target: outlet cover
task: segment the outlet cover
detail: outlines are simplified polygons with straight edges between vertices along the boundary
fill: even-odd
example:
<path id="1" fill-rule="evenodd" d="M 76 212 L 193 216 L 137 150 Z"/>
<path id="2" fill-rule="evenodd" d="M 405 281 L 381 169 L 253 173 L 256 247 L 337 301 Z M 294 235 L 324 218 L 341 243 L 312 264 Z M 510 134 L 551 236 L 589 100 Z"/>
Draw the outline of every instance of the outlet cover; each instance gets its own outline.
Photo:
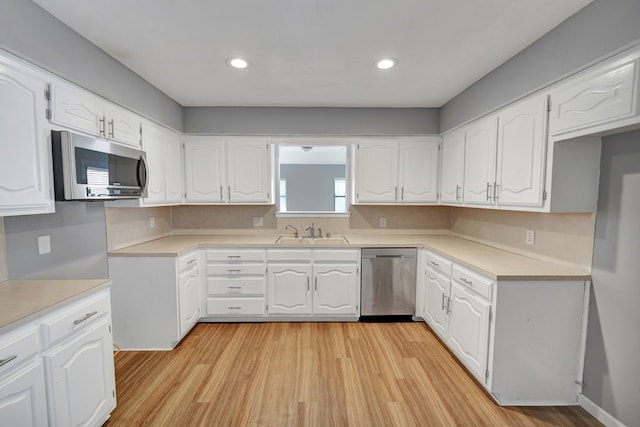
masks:
<path id="1" fill-rule="evenodd" d="M 252 219 L 253 223 L 253 227 L 263 227 L 263 217 L 253 217 Z"/>
<path id="2" fill-rule="evenodd" d="M 526 244 L 530 245 L 534 245 L 535 243 L 535 230 L 526 230 Z"/>
<path id="3" fill-rule="evenodd" d="M 155 218 L 154 216 L 150 216 L 149 219 L 149 225 L 150 229 L 154 229 L 155 227 Z"/>
<path id="4" fill-rule="evenodd" d="M 39 255 L 43 255 L 46 254 L 51 253 L 51 242 L 50 237 L 49 235 L 46 235 L 42 236 L 38 236 L 37 240 L 38 244 L 38 251 Z"/>
<path id="5" fill-rule="evenodd" d="M 380 217 L 379 220 L 379 227 L 382 228 L 386 228 L 387 226 L 387 218 L 385 217 Z"/>

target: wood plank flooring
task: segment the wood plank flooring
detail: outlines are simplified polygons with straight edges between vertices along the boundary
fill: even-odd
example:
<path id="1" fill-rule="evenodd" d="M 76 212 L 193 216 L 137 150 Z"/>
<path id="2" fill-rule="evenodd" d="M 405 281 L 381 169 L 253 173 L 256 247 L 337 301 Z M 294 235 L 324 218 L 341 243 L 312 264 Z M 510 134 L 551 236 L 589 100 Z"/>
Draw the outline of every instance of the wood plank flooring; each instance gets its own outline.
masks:
<path id="1" fill-rule="evenodd" d="M 117 407 L 106 425 L 110 427 L 123 426 L 456 426 L 597 426 L 602 425 L 579 407 L 550 407 L 506 408 L 497 406 L 435 337 L 424 323 L 266 323 L 244 324 L 198 324 L 175 350 L 168 352 L 122 352 L 116 357 Z"/>

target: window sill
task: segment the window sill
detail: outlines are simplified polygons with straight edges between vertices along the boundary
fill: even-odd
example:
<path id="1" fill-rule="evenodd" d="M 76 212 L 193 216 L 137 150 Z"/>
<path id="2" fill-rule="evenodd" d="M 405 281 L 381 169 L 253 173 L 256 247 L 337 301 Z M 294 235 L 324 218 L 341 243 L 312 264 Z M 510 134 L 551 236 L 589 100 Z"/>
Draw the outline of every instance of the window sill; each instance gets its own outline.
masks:
<path id="1" fill-rule="evenodd" d="M 276 218 L 314 218 L 318 217 L 337 218 L 350 218 L 350 212 L 333 212 L 319 211 L 317 212 L 276 212 L 275 215 Z"/>

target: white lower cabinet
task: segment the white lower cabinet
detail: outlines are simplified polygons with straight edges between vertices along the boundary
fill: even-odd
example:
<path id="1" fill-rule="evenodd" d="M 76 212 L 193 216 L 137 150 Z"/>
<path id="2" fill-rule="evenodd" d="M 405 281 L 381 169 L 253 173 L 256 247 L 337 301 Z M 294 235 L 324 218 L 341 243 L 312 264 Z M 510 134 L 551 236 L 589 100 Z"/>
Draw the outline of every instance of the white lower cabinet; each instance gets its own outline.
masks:
<path id="1" fill-rule="evenodd" d="M 110 294 L 107 289 L 91 294 L 35 319 L 27 324 L 0 336 L 0 425 L 15 426 L 100 426 L 105 422 L 116 405 L 113 353 L 113 343 L 111 331 Z"/>
<path id="2" fill-rule="evenodd" d="M 300 317 L 312 317 L 316 319 L 358 319 L 360 310 L 359 250 L 329 249 L 271 249 L 267 251 L 268 273 L 268 312 L 270 317 L 290 316 L 294 320 Z"/>
<path id="3" fill-rule="evenodd" d="M 185 336 L 201 317 L 201 290 L 199 260 L 200 254 L 198 249 L 179 256 L 154 257 L 150 256 L 109 256 L 109 275 L 112 281 L 112 296 L 114 341 L 122 350 L 147 350 L 172 349 Z"/>
<path id="4" fill-rule="evenodd" d="M 584 314 L 588 292 L 587 282 L 576 280 L 538 280 L 532 281 L 492 280 L 437 254 L 427 252 L 424 320 L 468 370 L 499 404 L 507 406 L 530 405 L 536 406 L 577 404 L 578 385 L 581 381 L 579 369 L 582 356 Z"/>

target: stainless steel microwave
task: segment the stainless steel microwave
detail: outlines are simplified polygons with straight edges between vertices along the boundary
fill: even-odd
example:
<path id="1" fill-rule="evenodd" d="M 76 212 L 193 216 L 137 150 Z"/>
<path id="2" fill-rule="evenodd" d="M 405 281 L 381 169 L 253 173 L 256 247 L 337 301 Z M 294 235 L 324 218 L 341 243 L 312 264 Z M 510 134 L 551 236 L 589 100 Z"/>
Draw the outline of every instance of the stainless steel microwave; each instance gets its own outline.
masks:
<path id="1" fill-rule="evenodd" d="M 148 179 L 148 172 L 145 153 L 138 149 L 126 147 L 113 142 L 64 131 L 52 131 L 51 135 L 54 179 L 55 200 L 101 200 L 132 199 L 146 197 L 146 191 Z"/>

